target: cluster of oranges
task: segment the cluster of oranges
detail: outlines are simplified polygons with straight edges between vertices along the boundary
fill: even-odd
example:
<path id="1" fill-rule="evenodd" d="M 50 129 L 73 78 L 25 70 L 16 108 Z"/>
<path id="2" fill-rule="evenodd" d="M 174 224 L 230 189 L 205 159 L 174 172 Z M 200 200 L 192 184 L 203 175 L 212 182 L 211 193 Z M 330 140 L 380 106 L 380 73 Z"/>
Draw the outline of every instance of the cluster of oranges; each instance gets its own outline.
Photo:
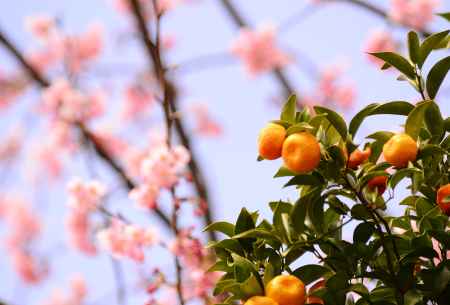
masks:
<path id="1" fill-rule="evenodd" d="M 324 304 L 320 298 L 313 296 L 308 296 L 306 299 L 305 290 L 305 284 L 299 279 L 292 275 L 278 275 L 271 280 L 265 287 L 266 296 L 253 296 L 246 301 L 244 305 L 304 305 L 306 300 L 306 304 Z M 310 293 L 324 286 L 324 281 L 320 281 L 312 286 L 309 291 Z"/>
<path id="2" fill-rule="evenodd" d="M 282 157 L 285 165 L 288 169 L 296 173 L 305 173 L 313 170 L 318 166 L 321 156 L 319 143 L 313 135 L 307 132 L 301 132 L 292 134 L 286 137 L 286 129 L 282 126 L 274 123 L 270 123 L 261 130 L 258 141 L 259 147 L 259 156 L 268 160 L 274 160 Z"/>
<path id="3" fill-rule="evenodd" d="M 258 141 L 258 148 L 260 157 L 269 160 L 274 160 L 282 157 L 286 168 L 293 172 L 298 174 L 310 172 L 318 166 L 321 158 L 320 146 L 315 136 L 306 131 L 295 133 L 288 136 L 284 127 L 275 123 L 270 123 L 261 130 Z M 413 138 L 406 134 L 401 133 L 393 136 L 383 145 L 383 154 L 385 161 L 397 168 L 403 168 L 407 167 L 408 163 L 416 160 L 418 152 L 418 147 L 417 143 Z M 363 151 L 356 149 L 348 157 L 347 167 L 356 170 L 361 164 L 368 160 L 371 154 L 370 148 L 367 148 Z M 450 215 L 450 183 L 439 188 L 437 195 L 437 203 L 445 214 Z M 371 190 L 377 190 L 380 195 L 386 191 L 388 176 L 377 176 L 368 181 L 367 187 Z"/>

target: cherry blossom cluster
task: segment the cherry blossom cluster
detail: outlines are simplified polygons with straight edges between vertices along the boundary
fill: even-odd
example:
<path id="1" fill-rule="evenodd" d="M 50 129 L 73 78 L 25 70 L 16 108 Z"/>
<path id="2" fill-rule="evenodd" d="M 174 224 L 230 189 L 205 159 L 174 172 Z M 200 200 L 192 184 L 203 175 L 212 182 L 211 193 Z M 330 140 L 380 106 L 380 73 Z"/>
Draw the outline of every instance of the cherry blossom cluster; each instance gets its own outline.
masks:
<path id="1" fill-rule="evenodd" d="M 97 233 L 97 238 L 101 247 L 111 253 L 114 257 L 119 258 L 126 257 L 140 263 L 144 262 L 145 258 L 145 249 L 146 249 L 158 243 L 158 235 L 154 228 L 143 228 L 133 224 L 126 224 L 121 219 L 113 218 L 110 225 L 108 227 L 101 230 Z"/>
<path id="2" fill-rule="evenodd" d="M 440 0 L 391 0 L 390 6 L 389 13 L 390 18 L 396 22 L 400 23 L 413 28 L 417 30 L 424 30 L 429 23 L 433 20 L 436 10 L 440 4 Z"/>
<path id="3" fill-rule="evenodd" d="M 372 30 L 369 34 L 369 36 L 364 44 L 363 50 L 366 54 L 367 59 L 372 63 L 378 66 L 382 66 L 383 62 L 379 59 L 369 54 L 369 53 L 382 52 L 395 52 L 397 49 L 397 44 L 394 39 L 392 35 L 389 31 L 382 29 Z"/>
<path id="4" fill-rule="evenodd" d="M 23 281 L 30 284 L 34 284 L 43 280 L 47 274 L 47 268 L 43 261 L 33 254 L 33 244 L 39 237 L 41 232 L 42 226 L 40 221 L 28 203 L 23 199 L 10 196 L 5 196 L 0 199 L 0 220 L 2 220 L 8 225 L 7 234 L 5 238 L 5 245 L 7 252 L 11 258 L 13 267 Z"/>
<path id="5" fill-rule="evenodd" d="M 40 48 L 32 51 L 27 55 L 27 59 L 37 70 L 44 71 L 58 64 L 62 64 L 71 73 L 78 73 L 100 54 L 103 48 L 103 28 L 98 24 L 91 24 L 84 33 L 77 35 L 68 34 L 61 30 L 54 18 L 48 15 L 35 15 L 27 18 L 26 22 L 26 27 L 30 32 L 41 44 Z"/>
<path id="6" fill-rule="evenodd" d="M 356 97 L 356 89 L 352 83 L 342 78 L 345 70 L 345 64 L 337 63 L 328 66 L 319 72 L 319 77 L 311 94 L 308 94 L 302 97 L 301 102 L 302 104 L 307 106 L 316 105 L 331 105 L 345 109 L 349 109 L 355 101 Z"/>
<path id="7" fill-rule="evenodd" d="M 290 63 L 290 56 L 285 52 L 281 50 L 277 44 L 276 37 L 276 28 L 269 24 L 265 24 L 253 30 L 249 29 L 241 29 L 236 39 L 232 42 L 231 49 L 232 54 L 239 58 L 243 63 L 247 72 L 252 76 L 256 76 L 265 72 L 268 72 L 276 68 L 280 68 Z"/>
<path id="8" fill-rule="evenodd" d="M 136 167 L 136 162 L 138 168 L 139 176 L 143 182 L 129 193 L 129 197 L 133 200 L 137 202 L 138 206 L 145 209 L 151 209 L 157 207 L 157 202 L 160 192 L 164 189 L 168 190 L 176 185 L 184 173 L 186 166 L 190 160 L 190 154 L 184 147 L 180 145 L 169 147 L 166 142 L 156 139 L 150 149 L 143 155 L 138 156 L 139 158 L 129 160 L 135 162 L 130 165 Z"/>
<path id="9" fill-rule="evenodd" d="M 91 214 L 102 204 L 102 200 L 106 193 L 106 187 L 101 183 L 97 181 L 83 181 L 80 179 L 76 178 L 69 183 L 67 188 L 69 193 L 68 204 L 69 212 L 66 218 L 66 228 L 68 233 L 69 243 L 72 247 L 87 255 L 92 255 L 96 254 L 97 250 L 92 237 L 92 227 L 90 219 Z"/>
<path id="10" fill-rule="evenodd" d="M 40 304 L 45 305 L 81 305 L 85 303 L 86 298 L 88 290 L 87 289 L 87 285 L 84 278 L 80 274 L 76 274 L 71 277 L 69 283 L 69 291 L 64 291 L 60 289 L 55 289 L 51 294 L 48 299 L 45 300 Z"/>

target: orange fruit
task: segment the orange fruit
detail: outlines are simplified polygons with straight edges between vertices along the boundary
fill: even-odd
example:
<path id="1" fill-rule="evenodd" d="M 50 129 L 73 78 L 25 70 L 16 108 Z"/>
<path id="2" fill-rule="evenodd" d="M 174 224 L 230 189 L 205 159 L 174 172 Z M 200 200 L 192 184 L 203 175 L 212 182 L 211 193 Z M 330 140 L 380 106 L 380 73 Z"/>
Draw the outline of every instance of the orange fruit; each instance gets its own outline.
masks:
<path id="1" fill-rule="evenodd" d="M 269 123 L 261 130 L 259 136 L 258 141 L 258 145 L 259 155 L 265 159 L 270 160 L 278 159 L 281 155 L 283 145 L 286 135 L 286 131 L 284 127 L 280 125 L 273 123 Z"/>
<path id="2" fill-rule="evenodd" d="M 267 285 L 265 289 L 267 297 L 271 298 L 276 301 L 280 305 L 303 305 L 305 302 L 305 288 L 304 284 L 301 280 L 296 277 L 292 275 L 280 275 L 273 278 Z"/>
<path id="3" fill-rule="evenodd" d="M 360 165 L 366 161 L 367 161 L 370 156 L 371 152 L 371 148 L 369 147 L 362 151 L 358 149 L 355 150 L 351 153 L 347 163 L 348 167 L 354 170 L 356 170 L 358 167 Z"/>
<path id="4" fill-rule="evenodd" d="M 369 180 L 367 184 L 369 190 L 374 191 L 376 188 L 381 196 L 385 191 L 386 190 L 388 177 L 386 176 L 378 176 Z"/>
<path id="5" fill-rule="evenodd" d="M 444 202 L 446 198 L 450 196 L 450 183 L 440 187 L 437 192 L 437 202 L 442 211 L 447 215 L 450 216 L 450 203 L 448 199 L 447 198 L 447 202 Z"/>
<path id="6" fill-rule="evenodd" d="M 282 155 L 284 162 L 285 166 L 290 170 L 297 173 L 305 173 L 315 169 L 318 165 L 321 157 L 319 144 L 316 138 L 311 134 L 307 132 L 300 132 L 288 136 L 284 142 L 282 150 Z"/>
<path id="7" fill-rule="evenodd" d="M 270 298 L 265 296 L 254 296 L 250 298 L 243 304 L 246 305 L 279 305 L 277 302 Z"/>
<path id="8" fill-rule="evenodd" d="M 306 303 L 309 304 L 324 304 L 324 301 L 320 298 L 316 296 L 308 296 L 307 299 Z M 325 286 L 325 280 L 320 280 L 322 281 L 319 281 L 309 288 L 309 294 L 313 293 L 314 291 L 319 289 Z"/>
<path id="9" fill-rule="evenodd" d="M 386 161 L 396 167 L 401 168 L 406 167 L 409 161 L 415 161 L 417 156 L 418 150 L 417 143 L 413 138 L 406 134 L 397 134 L 392 137 L 384 144 L 383 149 L 383 154 Z"/>

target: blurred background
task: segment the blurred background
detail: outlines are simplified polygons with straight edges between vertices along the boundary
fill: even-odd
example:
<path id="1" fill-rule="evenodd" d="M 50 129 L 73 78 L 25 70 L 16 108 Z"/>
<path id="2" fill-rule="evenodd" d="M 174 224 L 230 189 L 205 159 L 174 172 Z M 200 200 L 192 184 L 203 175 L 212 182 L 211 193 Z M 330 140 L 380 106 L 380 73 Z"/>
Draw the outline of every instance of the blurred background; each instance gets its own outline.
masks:
<path id="1" fill-rule="evenodd" d="M 241 207 L 259 211 L 264 218 L 270 215 L 267 203 L 274 200 L 296 198 L 294 189 L 282 189 L 285 179 L 271 179 L 282 162 L 256 162 L 257 154 L 256 143 L 258 132 L 268 121 L 277 118 L 286 91 L 272 71 L 249 74 L 242 59 L 232 51 L 240 30 L 220 0 L 191 0 L 178 3 L 165 13 L 161 21 L 161 33 L 167 44 L 164 56 L 167 66 L 173 68 L 169 73 L 178 88 L 180 114 L 186 118 L 188 132 L 192 135 L 192 146 L 210 191 L 214 219 L 234 221 Z M 67 182 L 77 176 L 86 179 L 97 178 L 106 184 L 110 192 L 107 199 L 110 210 L 117 211 L 143 226 L 156 226 L 164 237 L 166 230 L 156 218 L 137 209 L 108 167 L 89 153 L 77 153 L 63 157 L 63 169 L 57 178 L 51 176 L 42 161 L 40 148 L 46 140 L 49 130 L 48 120 L 37 107 L 41 100 L 41 87 L 30 85 L 5 107 L 0 107 L 0 139 L 6 139 L 13 134 L 20 135 L 21 153 L 17 160 L 0 163 L 1 194 L 15 194 L 31 204 L 33 213 L 41 219 L 43 230 L 32 249 L 46 260 L 50 271 L 45 280 L 36 284 L 24 284 L 12 266 L 6 247 L 0 249 L 0 299 L 12 304 L 42 304 L 56 288 L 66 289 L 70 274 L 83 274 L 88 286 L 87 305 L 115 302 L 114 268 L 107 253 L 101 251 L 94 257 L 84 255 L 67 247 L 64 220 L 67 210 Z M 372 35 L 378 31 L 391 34 L 397 50 L 403 51 L 407 28 L 349 1 L 288 1 L 234 0 L 233 4 L 252 29 L 274 25 L 277 47 L 287 55 L 288 63 L 281 69 L 304 104 L 319 103 L 328 76 L 334 85 L 343 90 L 341 99 L 323 99 L 322 104 L 335 109 L 348 119 L 366 104 L 394 100 L 418 101 L 420 97 L 407 83 L 395 81 L 396 73 L 380 70 L 376 63 L 370 61 L 365 53 Z M 103 90 L 105 114 L 88 124 L 95 130 L 111 133 L 141 147 L 147 145 L 151 131 L 164 129 L 161 107 L 156 103 L 135 119 L 123 121 L 124 90 L 138 78 L 141 83 L 149 62 L 129 12 L 123 12 L 114 1 L 17 0 L 0 3 L 0 29 L 23 54 L 30 54 L 43 46 L 27 28 L 25 20 L 30 16 L 45 15 L 56 17 L 58 26 L 66 33 L 77 34 L 86 32 L 92 24 L 101 24 L 103 36 L 101 54 L 74 78 L 80 88 Z M 150 273 L 155 266 L 165 271 L 169 277 L 174 276 L 172 262 L 167 255 L 167 250 L 155 248 L 147 251 L 145 263 L 140 264 L 127 260 L 120 260 L 127 294 L 126 304 L 146 303 L 148 295 L 137 283 L 140 274 Z M 366 120 L 355 142 L 362 142 L 365 136 L 376 130 L 401 131 L 400 119 L 380 116 Z M 0 47 L 0 77 L 4 79 L 22 69 L 10 52 Z M 196 216 L 191 206 L 183 206 L 179 218 L 180 227 L 194 225 L 196 234 L 201 236 L 202 221 L 193 221 Z M 438 101 L 445 117 L 450 114 L 450 88 L 447 84 L 441 91 Z M 434 18 L 420 30 L 433 32 L 446 29 L 446 21 Z M 206 112 L 212 126 L 207 133 L 199 130 L 199 121 Z M 366 1 L 388 13 L 392 3 L 384 0 Z M 64 69 L 54 69 L 43 73 L 53 80 L 65 74 Z M 435 12 L 450 11 L 450 3 L 442 0 Z M 0 240 L 8 234 L 8 227 L 0 223 Z M 162 210 L 169 210 L 167 199 L 163 196 Z M 191 186 L 181 186 L 181 193 L 189 193 Z M 439 57 L 448 49 L 436 53 Z M 390 213 L 399 213 L 391 208 Z"/>

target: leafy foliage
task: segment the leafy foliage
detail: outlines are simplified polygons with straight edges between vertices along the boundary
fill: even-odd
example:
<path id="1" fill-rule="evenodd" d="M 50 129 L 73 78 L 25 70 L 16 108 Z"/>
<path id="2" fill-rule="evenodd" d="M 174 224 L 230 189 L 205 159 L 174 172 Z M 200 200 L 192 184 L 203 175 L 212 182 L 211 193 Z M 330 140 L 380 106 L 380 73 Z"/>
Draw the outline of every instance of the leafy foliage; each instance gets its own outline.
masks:
<path id="1" fill-rule="evenodd" d="M 297 112 L 295 95 L 289 98 L 277 123 L 285 127 L 288 134 L 305 131 L 312 133 L 320 143 L 321 157 L 319 166 L 313 172 L 297 174 L 284 167 L 280 168 L 274 177 L 290 178 L 284 187 L 296 186 L 299 197 L 294 201 L 276 201 L 268 203 L 273 215 L 271 220 L 259 219 L 258 213 L 242 209 L 235 223 L 217 222 L 205 229 L 224 233 L 227 238 L 209 245 L 217 253 L 217 262 L 211 269 L 224 272 L 214 293 L 229 296 L 224 302 L 230 304 L 237 300 L 245 300 L 254 295 L 263 295 L 265 286 L 274 276 L 284 273 L 294 274 L 307 285 L 320 280 L 326 280 L 325 286 L 310 293 L 321 298 L 326 305 L 357 304 L 392 304 L 417 305 L 430 303 L 446 304 L 450 298 L 450 261 L 446 254 L 450 249 L 449 218 L 436 202 L 436 192 L 440 187 L 449 183 L 450 118 L 443 118 L 439 106 L 434 100 L 450 66 L 448 57 L 437 62 L 431 69 L 425 83 L 421 69 L 429 55 L 450 32 L 446 31 L 431 36 L 421 43 L 416 33 L 412 32 L 408 35 L 409 59 L 398 54 L 385 52 L 373 54 L 403 74 L 420 94 L 423 100 L 416 104 L 405 101 L 370 104 L 356 114 L 349 124 L 334 110 L 315 106 L 315 115 L 306 109 Z M 405 115 L 405 132 L 418 142 L 419 152 L 416 159 L 403 168 L 393 168 L 388 162 L 378 162 L 384 144 L 395 134 L 388 131 L 380 131 L 366 137 L 367 141 L 363 146 L 371 149 L 371 157 L 355 170 L 346 167 L 349 156 L 359 145 L 354 142 L 354 136 L 365 119 L 378 114 Z M 394 217 L 386 214 L 387 205 L 405 206 L 403 215 Z M 299 266 L 299 259 L 307 253 L 317 256 L 318 263 Z M 410 192 L 404 199 L 394 198 L 394 192 L 401 183 Z M 342 228 L 350 223 L 354 225 L 352 239 L 342 239 Z M 374 184 L 374 178 L 386 177 L 387 192 L 383 195 L 382 185 Z"/>

